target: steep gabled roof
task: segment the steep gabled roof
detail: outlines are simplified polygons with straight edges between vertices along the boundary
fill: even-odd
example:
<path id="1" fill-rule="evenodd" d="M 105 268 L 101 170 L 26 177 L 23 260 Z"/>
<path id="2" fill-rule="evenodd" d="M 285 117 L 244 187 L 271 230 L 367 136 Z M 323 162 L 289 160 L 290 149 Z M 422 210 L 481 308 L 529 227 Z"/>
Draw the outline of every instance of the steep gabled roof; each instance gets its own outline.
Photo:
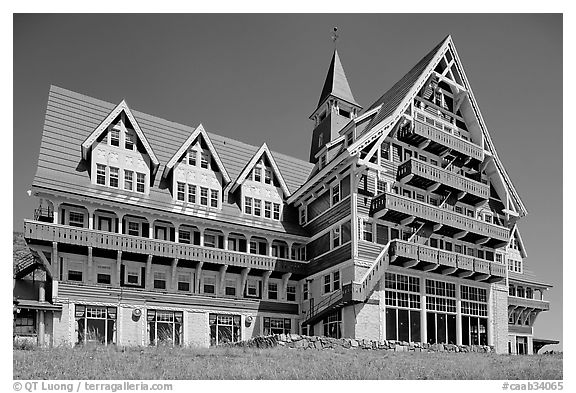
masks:
<path id="1" fill-rule="evenodd" d="M 446 51 L 450 50 L 455 58 L 454 62 L 462 78 L 462 82 L 468 93 L 468 98 L 480 125 L 488 150 L 493 156 L 496 167 L 519 210 L 521 215 L 525 215 L 527 211 L 498 156 L 471 89 L 455 47 L 449 34 L 410 70 L 404 77 L 370 106 L 366 111 L 379 107 L 378 113 L 372 120 L 361 137 L 349 148 L 350 153 L 354 154 L 381 136 L 383 132 L 390 132 L 391 127 L 382 127 L 378 125 L 386 124 L 390 121 L 396 122 L 409 103 L 432 74 L 435 68 Z"/>
<path id="2" fill-rule="evenodd" d="M 222 174 L 226 183 L 230 183 L 231 179 L 222 162 L 210 138 L 201 123 L 190 135 L 186 141 L 182 145 L 166 165 L 163 172 L 162 176 L 166 177 L 170 171 L 180 158 L 189 148 L 196 138 L 201 135 L 206 143 L 213 158 L 215 159 L 216 163 Z"/>
<path id="3" fill-rule="evenodd" d="M 360 107 L 353 96 L 337 51 L 335 49 L 318 103 L 318 108 L 330 95 Z"/>
<path id="4" fill-rule="evenodd" d="M 115 119 L 116 119 L 123 111 L 134 128 L 134 129 L 138 137 L 142 143 L 147 153 L 150 157 L 152 164 L 153 174 L 158 170 L 159 162 L 146 137 L 128 106 L 125 100 L 122 100 L 106 117 L 84 141 L 81 146 L 83 158 L 86 159 L 88 152 L 92 145 Z"/>
<path id="5" fill-rule="evenodd" d="M 275 175 L 286 197 L 290 197 L 290 192 L 274 158 L 268 147 L 266 143 L 264 143 L 253 156 L 241 172 L 238 177 L 234 182 L 229 192 L 234 192 L 244 181 L 250 172 L 262 156 L 265 155 L 269 160 Z"/>

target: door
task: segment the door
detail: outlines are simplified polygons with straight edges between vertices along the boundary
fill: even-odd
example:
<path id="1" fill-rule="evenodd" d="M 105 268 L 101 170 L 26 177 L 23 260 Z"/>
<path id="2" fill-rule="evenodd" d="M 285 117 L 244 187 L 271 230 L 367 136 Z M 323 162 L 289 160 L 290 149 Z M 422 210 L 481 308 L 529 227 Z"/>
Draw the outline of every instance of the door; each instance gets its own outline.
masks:
<path id="1" fill-rule="evenodd" d="M 98 229 L 102 231 L 106 231 L 110 232 L 112 231 L 111 226 L 112 228 L 112 219 L 108 217 L 99 217 L 98 224 Z"/>
<path id="2" fill-rule="evenodd" d="M 167 240 L 166 237 L 167 232 L 165 227 L 156 227 L 156 239 L 163 240 Z"/>

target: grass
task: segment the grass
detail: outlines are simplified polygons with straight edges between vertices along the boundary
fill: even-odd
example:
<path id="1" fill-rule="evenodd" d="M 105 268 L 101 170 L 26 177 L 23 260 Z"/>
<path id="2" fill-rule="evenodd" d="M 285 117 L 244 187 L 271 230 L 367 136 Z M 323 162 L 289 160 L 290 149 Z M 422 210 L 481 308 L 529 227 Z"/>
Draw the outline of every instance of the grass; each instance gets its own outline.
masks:
<path id="1" fill-rule="evenodd" d="M 448 353 L 414 353 L 354 350 L 302 350 L 283 348 L 257 349 L 253 348 L 212 348 L 208 349 L 164 348 L 122 348 L 94 346 L 85 348 L 58 348 L 27 350 L 13 350 L 13 379 L 127 379 L 146 380 L 241 379 L 450 379 L 478 380 L 483 379 L 529 380 L 562 380 L 563 354 L 548 355 L 519 356 L 473 353 L 466 354 Z"/>

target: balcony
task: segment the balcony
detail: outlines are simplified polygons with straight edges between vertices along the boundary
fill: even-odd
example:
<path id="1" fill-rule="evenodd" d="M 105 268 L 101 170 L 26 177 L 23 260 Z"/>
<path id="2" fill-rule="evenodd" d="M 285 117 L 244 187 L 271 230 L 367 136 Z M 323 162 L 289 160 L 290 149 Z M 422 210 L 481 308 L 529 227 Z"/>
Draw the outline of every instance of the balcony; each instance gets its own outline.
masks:
<path id="1" fill-rule="evenodd" d="M 109 250 L 171 258 L 183 259 L 191 261 L 233 266 L 285 273 L 289 272 L 298 275 L 305 275 L 307 263 L 261 255 L 257 255 L 201 246 L 154 239 L 150 239 L 109 232 L 93 230 L 86 228 L 79 228 L 56 224 L 24 220 L 24 239 L 42 242 L 56 242 L 69 245 L 91 247 Z"/>
<path id="2" fill-rule="evenodd" d="M 508 228 L 500 226 L 437 207 L 405 197 L 396 194 L 384 193 L 372 200 L 371 213 L 375 218 L 384 217 L 389 220 L 397 222 L 408 221 L 417 218 L 434 224 L 434 231 L 450 236 L 455 236 L 466 241 L 479 243 L 489 246 L 499 246 L 509 241 L 509 232 Z"/>
<path id="3" fill-rule="evenodd" d="M 543 311 L 547 311 L 550 309 L 550 305 L 548 301 L 536 299 L 525 298 L 513 296 L 508 296 L 508 305 L 514 307 L 520 307 L 538 310 Z"/>
<path id="4" fill-rule="evenodd" d="M 504 279 L 506 274 L 506 266 L 494 262 L 452 252 L 434 248 L 420 244 L 408 242 L 396 239 L 392 241 L 389 249 L 390 263 L 396 265 L 441 273 L 447 275 L 455 275 L 477 280 L 485 280 L 489 282 L 495 282 Z"/>
<path id="5" fill-rule="evenodd" d="M 397 179 L 406 183 L 427 190 L 443 191 L 447 189 L 451 191 L 459 192 L 459 197 L 462 202 L 473 205 L 483 200 L 487 200 L 491 194 L 488 185 L 483 184 L 452 172 L 416 159 L 411 158 L 398 167 Z"/>
<path id="6" fill-rule="evenodd" d="M 484 152 L 482 147 L 459 137 L 454 134 L 457 129 L 456 126 L 445 121 L 434 117 L 428 113 L 417 108 L 414 108 L 414 124 L 408 127 L 401 129 L 398 134 L 399 139 L 416 146 L 420 146 L 426 150 L 437 154 L 442 155 L 450 151 L 460 156 L 464 156 L 477 162 L 482 162 L 484 158 Z"/>

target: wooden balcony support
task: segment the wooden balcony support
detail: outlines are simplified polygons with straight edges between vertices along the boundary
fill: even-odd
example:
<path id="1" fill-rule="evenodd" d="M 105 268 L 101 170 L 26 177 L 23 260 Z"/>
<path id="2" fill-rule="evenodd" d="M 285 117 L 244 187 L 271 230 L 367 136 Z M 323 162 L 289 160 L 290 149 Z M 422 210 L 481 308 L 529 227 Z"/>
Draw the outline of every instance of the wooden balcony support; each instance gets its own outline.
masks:
<path id="1" fill-rule="evenodd" d="M 223 294 L 225 293 L 225 285 L 226 273 L 228 266 L 229 265 L 221 265 L 219 269 L 219 283 L 218 288 L 220 293 Z"/>
<path id="2" fill-rule="evenodd" d="M 484 237 L 482 238 L 481 238 L 475 241 L 475 244 L 480 245 L 482 245 L 488 242 L 491 239 L 488 237 Z"/>
<path id="3" fill-rule="evenodd" d="M 466 196 L 467 192 L 466 191 L 462 191 L 457 194 L 457 200 L 461 200 Z"/>
<path id="4" fill-rule="evenodd" d="M 426 272 L 434 270 L 439 267 L 439 264 L 431 263 L 427 264 L 421 269 Z"/>
<path id="5" fill-rule="evenodd" d="M 262 285 L 263 289 L 262 294 L 262 299 L 264 300 L 268 300 L 268 287 L 269 279 L 272 273 L 272 271 L 265 271 L 262 276 Z"/>
<path id="6" fill-rule="evenodd" d="M 241 272 L 241 280 L 240 293 L 242 294 L 244 293 L 248 275 L 251 269 L 249 268 L 243 268 Z"/>
<path id="7" fill-rule="evenodd" d="M 415 266 L 420 262 L 417 260 L 410 260 L 403 263 L 403 267 L 410 268 Z"/>
<path id="8" fill-rule="evenodd" d="M 468 235 L 469 232 L 467 231 L 461 231 L 453 235 L 454 239 L 460 239 Z"/>
<path id="9" fill-rule="evenodd" d="M 153 287 L 153 283 L 152 266 L 152 262 L 153 256 L 148 254 L 146 266 L 145 289 L 149 290 Z"/>
<path id="10" fill-rule="evenodd" d="M 441 273 L 444 275 L 450 275 L 455 273 L 458 269 L 454 267 L 451 267 L 443 269 L 442 268 Z"/>
<path id="11" fill-rule="evenodd" d="M 171 289 L 174 291 L 178 290 L 177 289 L 177 272 L 178 258 L 174 258 L 172 261 L 171 266 Z"/>
<path id="12" fill-rule="evenodd" d="M 462 278 L 466 278 L 471 276 L 475 273 L 472 271 L 465 271 L 458 273 L 458 277 Z"/>
<path id="13" fill-rule="evenodd" d="M 289 273 L 289 272 L 282 275 L 282 282 L 281 280 L 282 288 L 282 293 L 281 291 L 282 300 L 286 300 L 287 294 L 287 289 L 288 281 L 290 278 L 292 274 L 292 273 Z"/>
<path id="14" fill-rule="evenodd" d="M 415 216 L 411 216 L 405 219 L 401 220 L 400 224 L 406 226 L 412 224 L 416 219 L 416 217 Z"/>
<path id="15" fill-rule="evenodd" d="M 89 245 L 87 252 L 87 258 L 88 277 L 88 281 L 89 283 L 94 281 L 93 278 L 93 273 L 94 269 L 93 264 L 93 248 Z"/>
<path id="16" fill-rule="evenodd" d="M 428 192 L 433 192 L 437 190 L 441 185 L 441 183 L 439 182 L 435 182 L 437 183 L 434 183 L 425 190 Z"/>
<path id="17" fill-rule="evenodd" d="M 200 294 L 201 292 L 200 287 L 200 283 L 202 272 L 202 270 L 204 262 L 200 261 L 197 265 L 195 269 L 195 287 L 196 293 Z"/>
<path id="18" fill-rule="evenodd" d="M 491 277 L 490 276 L 489 274 L 480 274 L 474 277 L 475 282 L 476 281 L 484 281 Z"/>
<path id="19" fill-rule="evenodd" d="M 122 280 L 121 279 L 121 275 L 122 255 L 122 251 L 117 251 L 116 266 L 116 281 L 115 285 L 119 287 Z"/>

